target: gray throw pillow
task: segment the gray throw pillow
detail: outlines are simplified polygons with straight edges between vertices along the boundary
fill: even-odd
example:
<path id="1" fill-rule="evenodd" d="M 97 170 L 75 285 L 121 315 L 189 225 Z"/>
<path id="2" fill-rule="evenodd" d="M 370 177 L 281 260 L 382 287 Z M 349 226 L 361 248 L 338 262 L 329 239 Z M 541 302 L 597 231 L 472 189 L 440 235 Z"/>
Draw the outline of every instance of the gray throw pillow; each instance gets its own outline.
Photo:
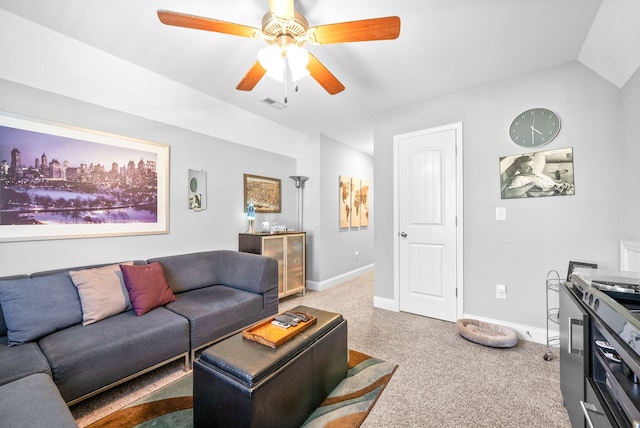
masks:
<path id="1" fill-rule="evenodd" d="M 83 325 L 87 325 L 132 309 L 128 292 L 125 286 L 121 270 L 119 264 L 114 264 L 97 268 L 85 269 L 78 271 L 70 271 L 70 275 L 73 282 L 78 289 L 83 313 Z M 132 261 L 121 264 L 128 265 L 133 265 Z"/>
<path id="2" fill-rule="evenodd" d="M 51 333 L 82 322 L 82 310 L 77 290 L 70 278 L 68 271 L 39 277 L 14 279 L 0 281 L 0 302 L 7 327 L 8 345 L 12 346 L 34 341 Z"/>

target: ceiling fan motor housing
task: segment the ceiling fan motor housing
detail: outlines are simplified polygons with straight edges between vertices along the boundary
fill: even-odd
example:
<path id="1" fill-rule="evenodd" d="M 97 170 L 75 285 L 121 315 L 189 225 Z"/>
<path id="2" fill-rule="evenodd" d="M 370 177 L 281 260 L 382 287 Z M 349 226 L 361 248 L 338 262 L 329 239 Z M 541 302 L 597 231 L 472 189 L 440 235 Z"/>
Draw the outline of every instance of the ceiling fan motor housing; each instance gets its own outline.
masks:
<path id="1" fill-rule="evenodd" d="M 306 43 L 306 35 L 309 25 L 305 17 L 295 10 L 293 19 L 289 20 L 278 18 L 269 11 L 264 15 L 262 22 L 262 31 L 265 37 L 264 38 L 267 44 L 277 44 L 281 46 L 285 43 L 288 44 L 293 43 L 301 47 Z"/>

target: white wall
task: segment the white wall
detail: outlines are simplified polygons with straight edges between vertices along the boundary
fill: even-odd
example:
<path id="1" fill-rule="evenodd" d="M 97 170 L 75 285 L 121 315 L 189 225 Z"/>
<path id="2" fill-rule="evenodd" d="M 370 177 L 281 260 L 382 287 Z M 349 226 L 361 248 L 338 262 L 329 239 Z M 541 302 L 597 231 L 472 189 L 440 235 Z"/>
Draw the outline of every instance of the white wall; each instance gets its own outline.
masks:
<path id="1" fill-rule="evenodd" d="M 288 176 L 296 174 L 297 163 L 296 159 L 252 148 L 71 99 L 0 79 L 0 110 L 22 115 L 166 144 L 170 145 L 170 229 L 169 234 L 148 236 L 116 237 L 0 243 L 0 276 L 32 272 L 55 268 L 133 259 L 144 259 L 156 256 L 213 249 L 237 249 L 239 232 L 244 232 L 246 228 L 243 199 L 243 174 L 248 173 L 282 179 L 282 214 L 270 214 L 272 223 L 280 222 L 290 227 L 296 227 L 296 189 Z M 208 175 L 208 209 L 201 212 L 193 212 L 187 208 L 188 172 L 190 168 L 206 170 Z"/>
<path id="2" fill-rule="evenodd" d="M 375 233 L 376 297 L 394 300 L 393 233 L 393 184 L 392 143 L 394 135 L 461 121 L 463 125 L 464 151 L 464 312 L 486 318 L 542 328 L 546 325 L 545 310 L 545 279 L 548 271 L 555 268 L 564 278 L 569 260 L 591 261 L 609 269 L 618 266 L 618 244 L 621 234 L 619 211 L 621 207 L 620 168 L 623 163 L 623 148 L 620 129 L 620 91 L 577 62 L 566 65 L 387 112 L 376 117 L 375 138 L 376 226 Z M 558 113 L 563 123 L 558 138 L 543 149 L 573 147 L 576 195 L 544 198 L 500 200 L 498 157 L 528 152 L 511 142 L 507 130 L 516 114 L 533 107 L 547 107 Z M 507 284 L 508 300 L 496 300 L 495 284 Z M 507 221 L 495 221 L 495 209 L 499 206 L 506 207 Z"/>

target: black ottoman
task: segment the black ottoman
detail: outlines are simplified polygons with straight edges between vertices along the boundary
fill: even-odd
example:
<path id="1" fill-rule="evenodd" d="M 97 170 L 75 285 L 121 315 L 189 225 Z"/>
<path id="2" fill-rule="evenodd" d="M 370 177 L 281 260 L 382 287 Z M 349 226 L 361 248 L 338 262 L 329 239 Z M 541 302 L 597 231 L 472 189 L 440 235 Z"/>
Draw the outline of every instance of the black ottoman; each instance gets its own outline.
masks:
<path id="1" fill-rule="evenodd" d="M 293 309 L 317 317 L 316 323 L 276 349 L 243 338 L 240 332 L 206 349 L 194 363 L 193 372 L 194 381 L 193 396 L 194 427 L 276 427 L 280 428 L 299 427 L 346 375 L 348 362 L 347 339 L 347 323 L 340 314 L 320 310 L 304 306 L 299 306 Z"/>

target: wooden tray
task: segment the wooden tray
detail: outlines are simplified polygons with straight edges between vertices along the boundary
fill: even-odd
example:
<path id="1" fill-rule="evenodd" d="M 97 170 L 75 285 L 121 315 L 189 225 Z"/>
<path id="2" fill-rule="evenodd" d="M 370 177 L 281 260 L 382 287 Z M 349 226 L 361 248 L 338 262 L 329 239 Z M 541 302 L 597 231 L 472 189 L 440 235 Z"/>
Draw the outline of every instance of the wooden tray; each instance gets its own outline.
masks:
<path id="1" fill-rule="evenodd" d="M 317 322 L 317 317 L 306 314 L 309 320 L 305 322 L 299 322 L 297 326 L 293 326 L 286 329 L 275 325 L 271 324 L 275 317 L 269 318 L 247 329 L 243 330 L 242 334 L 245 339 L 251 340 L 270 347 L 274 349 L 286 342 L 298 334 L 311 326 Z"/>

